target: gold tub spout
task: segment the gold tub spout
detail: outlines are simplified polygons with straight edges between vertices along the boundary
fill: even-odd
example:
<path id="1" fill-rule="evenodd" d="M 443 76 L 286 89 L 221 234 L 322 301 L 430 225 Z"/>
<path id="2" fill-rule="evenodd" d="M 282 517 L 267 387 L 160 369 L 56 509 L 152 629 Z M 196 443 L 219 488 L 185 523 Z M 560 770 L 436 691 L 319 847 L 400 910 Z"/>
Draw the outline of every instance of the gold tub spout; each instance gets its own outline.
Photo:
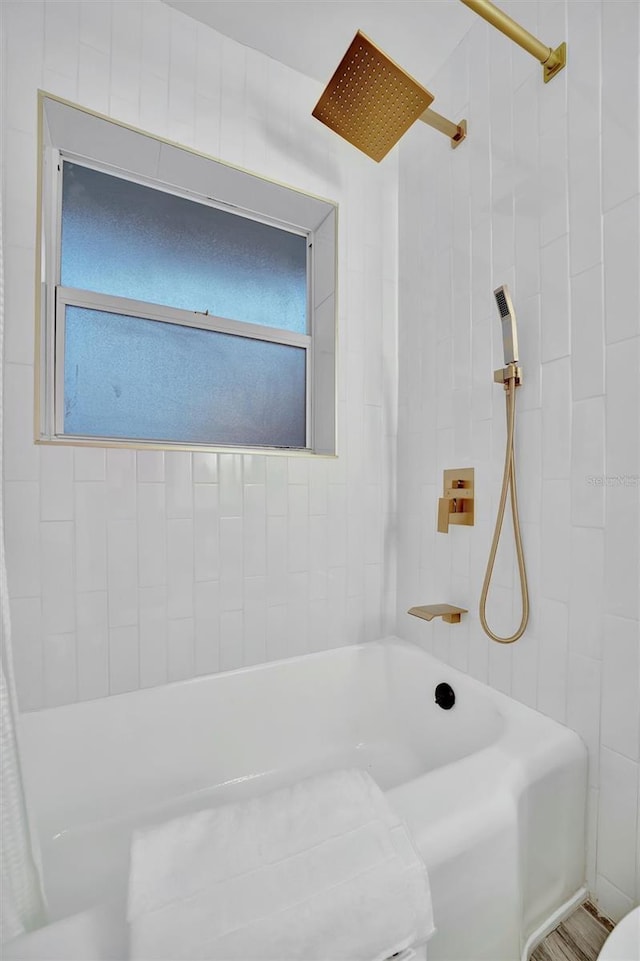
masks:
<path id="1" fill-rule="evenodd" d="M 437 604 L 433 605 L 416 606 L 408 610 L 409 614 L 419 617 L 428 621 L 432 620 L 436 617 L 442 617 L 444 621 L 451 624 L 460 622 L 461 615 L 468 612 L 467 610 L 447 604 Z"/>

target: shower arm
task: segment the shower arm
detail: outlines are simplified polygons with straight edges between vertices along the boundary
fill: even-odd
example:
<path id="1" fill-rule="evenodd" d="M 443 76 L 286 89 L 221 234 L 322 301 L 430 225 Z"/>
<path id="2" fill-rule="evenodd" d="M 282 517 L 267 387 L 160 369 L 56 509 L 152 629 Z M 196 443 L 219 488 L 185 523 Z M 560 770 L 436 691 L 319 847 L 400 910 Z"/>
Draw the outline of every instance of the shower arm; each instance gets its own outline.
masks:
<path id="1" fill-rule="evenodd" d="M 511 39 L 538 60 L 543 65 L 543 78 L 545 83 L 552 79 L 566 64 L 566 44 L 562 43 L 555 50 L 545 45 L 505 13 L 488 0 L 460 0 L 468 7 Z"/>
<path id="2" fill-rule="evenodd" d="M 449 137 L 451 142 L 451 146 L 454 150 L 465 139 L 467 132 L 467 124 L 466 120 L 461 120 L 459 124 L 454 123 L 430 108 L 428 108 L 417 118 L 421 121 Z"/>

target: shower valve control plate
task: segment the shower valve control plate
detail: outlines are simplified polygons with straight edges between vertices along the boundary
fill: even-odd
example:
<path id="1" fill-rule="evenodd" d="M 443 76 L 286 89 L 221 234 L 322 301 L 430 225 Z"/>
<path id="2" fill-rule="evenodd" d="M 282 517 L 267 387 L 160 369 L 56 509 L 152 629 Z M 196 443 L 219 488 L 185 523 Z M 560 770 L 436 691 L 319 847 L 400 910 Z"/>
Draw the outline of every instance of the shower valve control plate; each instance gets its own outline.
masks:
<path id="1" fill-rule="evenodd" d="M 462 468 L 443 471 L 443 495 L 438 502 L 438 510 L 437 531 L 443 533 L 448 533 L 450 524 L 469 526 L 474 526 L 474 468 Z"/>

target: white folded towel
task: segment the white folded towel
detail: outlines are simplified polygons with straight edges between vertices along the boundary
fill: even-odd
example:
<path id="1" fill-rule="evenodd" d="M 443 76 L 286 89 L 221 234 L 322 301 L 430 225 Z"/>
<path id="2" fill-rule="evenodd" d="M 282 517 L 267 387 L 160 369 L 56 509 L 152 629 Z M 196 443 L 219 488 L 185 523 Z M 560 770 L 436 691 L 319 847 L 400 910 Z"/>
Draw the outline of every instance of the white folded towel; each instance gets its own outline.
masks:
<path id="1" fill-rule="evenodd" d="M 199 812 L 133 834 L 129 888 L 130 958 L 136 961 L 193 961 L 380 961 L 409 947 L 426 942 L 434 930 L 430 890 L 425 867 L 400 819 L 392 812 L 382 792 L 366 772 L 352 770 L 311 778 L 264 796 Z"/>

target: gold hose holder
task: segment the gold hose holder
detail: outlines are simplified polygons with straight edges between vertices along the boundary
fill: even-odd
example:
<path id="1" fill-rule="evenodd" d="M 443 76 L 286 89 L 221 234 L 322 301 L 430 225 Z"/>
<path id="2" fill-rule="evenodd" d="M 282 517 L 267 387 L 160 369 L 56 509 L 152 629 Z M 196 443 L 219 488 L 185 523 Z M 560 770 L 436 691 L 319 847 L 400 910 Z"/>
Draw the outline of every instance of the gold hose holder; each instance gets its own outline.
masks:
<path id="1" fill-rule="evenodd" d="M 522 382 L 522 368 L 514 363 L 510 363 L 504 368 L 494 371 L 493 379 L 495 383 L 503 384 L 505 390 L 509 390 L 509 381 L 513 381 L 515 387 L 521 386 Z"/>
<path id="2" fill-rule="evenodd" d="M 566 66 L 566 42 L 554 49 L 544 44 L 505 13 L 488 0 L 462 0 L 463 3 L 537 59 L 543 65 L 543 79 L 546 84 Z"/>

